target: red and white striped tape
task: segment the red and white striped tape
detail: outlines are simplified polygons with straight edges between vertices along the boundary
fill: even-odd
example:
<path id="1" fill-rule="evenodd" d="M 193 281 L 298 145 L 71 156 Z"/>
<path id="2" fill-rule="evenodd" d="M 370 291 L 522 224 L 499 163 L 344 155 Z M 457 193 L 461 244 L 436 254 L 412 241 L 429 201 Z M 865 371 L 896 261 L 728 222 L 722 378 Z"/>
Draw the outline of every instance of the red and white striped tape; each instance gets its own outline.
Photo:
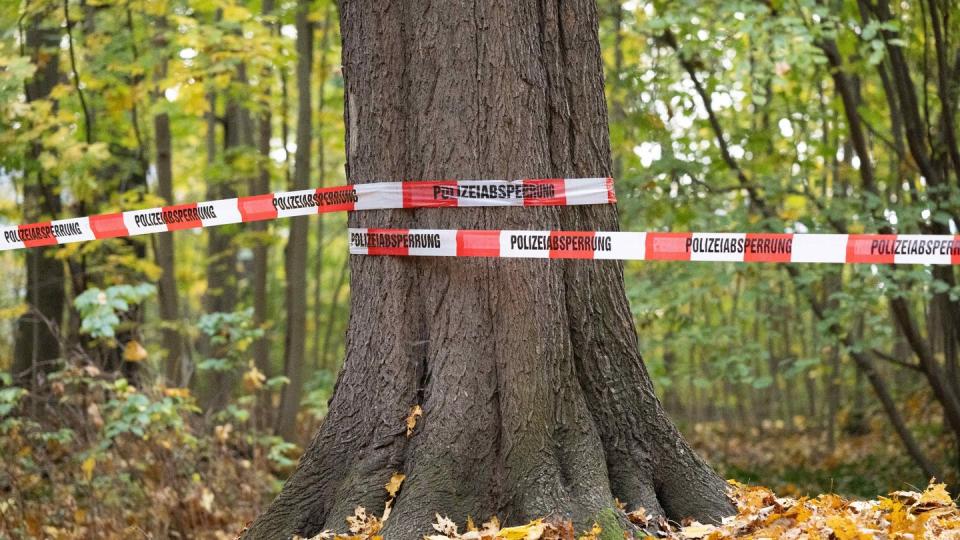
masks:
<path id="1" fill-rule="evenodd" d="M 367 229 L 349 229 L 350 254 L 366 255 L 584 259 L 762 262 L 910 264 L 960 265 L 960 236 L 936 235 L 712 233 L 610 232 L 488 230 Z"/>
<path id="2" fill-rule="evenodd" d="M 0 251 L 80 242 L 98 239 L 123 237 L 187 229 L 342 211 L 413 208 L 514 206 L 566 206 L 616 203 L 612 178 L 578 178 L 574 179 L 546 179 L 383 182 L 284 192 L 130 211 L 0 228 Z"/>

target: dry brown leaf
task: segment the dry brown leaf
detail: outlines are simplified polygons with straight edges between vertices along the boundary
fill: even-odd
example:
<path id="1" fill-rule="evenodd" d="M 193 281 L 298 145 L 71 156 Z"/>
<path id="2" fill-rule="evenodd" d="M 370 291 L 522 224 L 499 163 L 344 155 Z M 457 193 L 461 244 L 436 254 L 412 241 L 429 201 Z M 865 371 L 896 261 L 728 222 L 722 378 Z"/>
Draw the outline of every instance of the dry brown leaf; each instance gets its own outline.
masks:
<path id="1" fill-rule="evenodd" d="M 682 528 L 681 531 L 682 538 L 692 540 L 706 538 L 712 533 L 718 530 L 716 526 L 708 524 L 704 524 L 694 521 L 689 525 Z"/>
<path id="2" fill-rule="evenodd" d="M 629 521 L 634 524 L 638 525 L 642 527 L 646 527 L 649 523 L 650 517 L 646 512 L 645 507 L 639 507 L 633 511 L 626 514 Z"/>

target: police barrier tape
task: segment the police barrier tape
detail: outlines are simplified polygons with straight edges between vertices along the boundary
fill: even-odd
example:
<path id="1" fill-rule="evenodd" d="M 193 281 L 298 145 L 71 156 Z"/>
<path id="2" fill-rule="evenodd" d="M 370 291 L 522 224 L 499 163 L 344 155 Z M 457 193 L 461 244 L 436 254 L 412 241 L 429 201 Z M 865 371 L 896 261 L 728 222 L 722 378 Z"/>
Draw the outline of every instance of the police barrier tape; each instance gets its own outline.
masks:
<path id="1" fill-rule="evenodd" d="M 925 264 L 960 265 L 960 236 L 938 235 L 818 234 L 627 232 L 488 230 L 371 229 L 349 229 L 349 249 L 351 254 L 417 256 L 638 260 L 824 263 Z"/>
<path id="2" fill-rule="evenodd" d="M 577 178 L 573 179 L 469 180 L 383 182 L 284 192 L 130 211 L 0 228 L 0 251 L 71 243 L 196 228 L 332 212 L 379 209 L 454 207 L 547 206 L 607 204 L 616 202 L 612 178 Z"/>

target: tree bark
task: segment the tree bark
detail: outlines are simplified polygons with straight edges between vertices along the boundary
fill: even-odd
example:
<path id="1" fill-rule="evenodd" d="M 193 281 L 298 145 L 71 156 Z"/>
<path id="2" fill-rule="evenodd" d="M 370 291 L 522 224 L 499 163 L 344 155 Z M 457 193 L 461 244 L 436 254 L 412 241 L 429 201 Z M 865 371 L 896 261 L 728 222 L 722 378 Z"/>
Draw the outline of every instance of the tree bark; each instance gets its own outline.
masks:
<path id="1" fill-rule="evenodd" d="M 50 371 L 55 360 L 60 357 L 60 341 L 48 324 L 60 325 L 63 317 L 66 278 L 62 262 L 53 258 L 53 248 L 25 250 L 27 287 L 25 299 L 32 309 L 17 320 L 13 360 L 10 373 L 17 383 L 32 388 L 38 374 Z M 61 34 L 57 27 L 45 24 L 53 14 L 43 11 L 32 16 L 26 33 L 25 49 L 38 69 L 32 80 L 25 85 L 26 101 L 45 100 L 61 77 L 58 50 Z M 58 219 L 61 207 L 60 197 L 54 193 L 41 169 L 24 183 L 24 219 L 28 222 L 40 221 L 41 215 Z M 39 143 L 30 150 L 34 164 L 41 149 Z"/>
<path id="2" fill-rule="evenodd" d="M 382 535 L 388 539 L 415 538 L 427 531 L 437 512 L 458 521 L 495 515 L 508 524 L 548 515 L 572 519 L 579 527 L 601 522 L 607 538 L 621 538 L 625 521 L 615 508 L 614 498 L 673 519 L 716 520 L 733 511 L 724 482 L 690 448 L 662 409 L 637 349 L 636 332 L 624 291 L 622 264 L 611 261 L 452 260 L 354 256 L 351 262 L 351 314 L 345 361 L 325 421 L 278 498 L 247 532 L 248 538 L 275 538 L 343 528 L 343 520 L 357 505 L 379 510 L 387 499 L 384 484 L 396 470 L 407 475 Z M 341 23 L 346 84 L 347 170 L 351 183 L 394 178 L 502 178 L 607 175 L 611 168 L 595 3 L 579 0 L 554 2 L 452 2 L 424 8 L 413 2 L 341 2 Z M 364 212 L 350 215 L 351 227 L 616 230 L 618 217 L 613 206 Z M 405 418 L 416 403 L 424 411 L 410 439 L 406 435 Z"/>

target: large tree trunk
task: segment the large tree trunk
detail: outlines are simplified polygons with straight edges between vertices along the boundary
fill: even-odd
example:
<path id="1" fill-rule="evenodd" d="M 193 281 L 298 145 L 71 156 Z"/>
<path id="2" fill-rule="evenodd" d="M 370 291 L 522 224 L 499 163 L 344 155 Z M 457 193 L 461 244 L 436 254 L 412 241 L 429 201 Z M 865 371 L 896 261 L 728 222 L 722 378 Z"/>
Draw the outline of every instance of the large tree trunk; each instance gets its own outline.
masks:
<path id="1" fill-rule="evenodd" d="M 637 337 L 624 290 L 622 265 L 618 262 L 354 257 L 351 263 L 352 307 L 345 362 L 325 421 L 278 498 L 248 531 L 248 538 L 275 538 L 343 528 L 344 518 L 358 505 L 379 511 L 385 502 L 384 484 L 396 470 L 408 475 L 383 532 L 386 538 L 409 539 L 425 533 L 437 512 L 458 521 L 495 515 L 509 524 L 540 516 L 566 516 L 582 527 L 599 520 L 611 537 L 621 538 L 614 499 L 674 518 L 716 519 L 733 511 L 722 481 L 689 447 L 662 409 L 637 349 Z M 610 171 L 610 153 L 594 1 L 450 2 L 423 8 L 417 3 L 351 1 L 341 4 L 346 102 L 348 178 L 355 183 L 394 178 L 494 178 L 602 176 Z M 616 230 L 618 217 L 613 206 L 360 212 L 349 217 L 353 227 Z M 424 412 L 411 437 L 406 436 L 405 418 L 416 403 Z"/>

